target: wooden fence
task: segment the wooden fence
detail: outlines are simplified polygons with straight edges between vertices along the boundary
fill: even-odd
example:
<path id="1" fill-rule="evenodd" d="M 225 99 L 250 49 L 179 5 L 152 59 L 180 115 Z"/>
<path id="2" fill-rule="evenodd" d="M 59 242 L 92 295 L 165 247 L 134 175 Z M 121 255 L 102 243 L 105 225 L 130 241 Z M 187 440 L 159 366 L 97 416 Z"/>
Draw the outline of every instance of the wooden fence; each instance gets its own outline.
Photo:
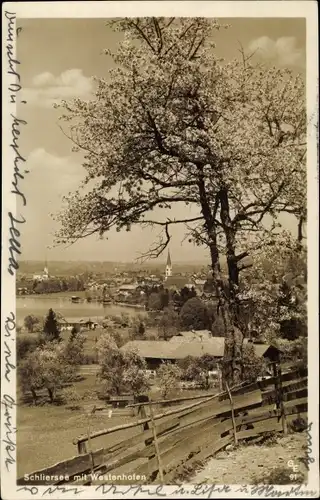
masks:
<path id="1" fill-rule="evenodd" d="M 95 432 L 91 432 L 89 436 L 81 436 L 74 441 L 79 455 L 33 473 L 41 478 L 32 484 L 62 484 L 66 483 L 89 484 L 115 483 L 119 484 L 130 483 L 134 484 L 157 483 L 170 484 L 185 468 L 192 467 L 195 463 L 206 459 L 229 444 L 236 444 L 241 440 L 255 437 L 270 432 L 287 432 L 290 425 L 294 422 L 302 419 L 307 420 L 307 373 L 300 370 L 283 374 L 277 373 L 270 379 L 248 385 L 242 384 L 217 394 L 176 399 L 164 402 L 154 401 L 147 401 L 131 406 L 137 412 L 133 422 Z M 113 444 L 108 447 L 92 450 L 92 446 L 100 437 L 114 434 Z M 127 475 L 128 481 L 105 479 L 111 474 L 118 477 Z M 123 431 L 132 431 L 132 436 L 124 438 Z M 164 403 L 174 405 L 169 409 L 162 407 Z M 27 484 L 22 477 L 17 484 Z M 50 476 L 59 476 L 58 480 L 54 482 Z"/>

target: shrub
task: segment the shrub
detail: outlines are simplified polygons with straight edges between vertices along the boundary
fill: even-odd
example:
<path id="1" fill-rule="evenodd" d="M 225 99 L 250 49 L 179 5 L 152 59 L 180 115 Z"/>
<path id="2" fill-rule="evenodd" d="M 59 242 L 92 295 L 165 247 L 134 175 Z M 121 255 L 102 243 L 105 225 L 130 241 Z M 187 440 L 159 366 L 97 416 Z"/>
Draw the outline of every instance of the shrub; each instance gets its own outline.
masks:
<path id="1" fill-rule="evenodd" d="M 39 335 L 31 334 L 22 334 L 16 337 L 16 350 L 17 362 L 19 363 L 20 360 L 25 359 L 27 355 L 31 352 L 32 352 L 39 346 L 40 340 L 38 336 Z"/>
<path id="2" fill-rule="evenodd" d="M 82 398 L 81 397 L 74 387 L 66 387 L 61 390 L 60 396 L 63 403 L 67 404 L 75 402 L 79 402 Z"/>
<path id="3" fill-rule="evenodd" d="M 162 397 L 165 399 L 172 393 L 176 395 L 180 390 L 180 381 L 182 376 L 182 372 L 180 368 L 176 365 L 168 363 L 163 363 L 159 368 L 157 372 L 159 379 L 159 384 L 161 392 Z"/>
<path id="4" fill-rule="evenodd" d="M 242 358 L 243 368 L 242 379 L 248 382 L 252 382 L 256 381 L 258 377 L 262 375 L 265 371 L 267 365 L 265 359 L 261 357 L 258 357 L 255 353 L 254 347 L 251 343 L 247 345 L 243 346 Z"/>
<path id="5" fill-rule="evenodd" d="M 212 312 L 208 310 L 207 306 L 201 299 L 197 297 L 193 297 L 185 302 L 181 309 L 180 313 L 180 317 L 181 327 L 190 330 L 200 330 L 207 329 L 211 330 L 212 323 L 213 321 Z"/>

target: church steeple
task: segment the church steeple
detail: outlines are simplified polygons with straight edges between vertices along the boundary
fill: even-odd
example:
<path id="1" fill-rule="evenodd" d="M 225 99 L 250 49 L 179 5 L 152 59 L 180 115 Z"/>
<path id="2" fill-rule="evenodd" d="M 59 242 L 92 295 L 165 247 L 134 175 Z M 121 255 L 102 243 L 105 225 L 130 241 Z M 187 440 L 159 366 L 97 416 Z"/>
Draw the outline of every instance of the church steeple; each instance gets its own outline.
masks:
<path id="1" fill-rule="evenodd" d="M 172 265 L 171 260 L 170 251 L 168 251 L 167 261 L 165 271 L 165 275 L 166 279 L 170 276 L 172 276 Z"/>
<path id="2" fill-rule="evenodd" d="M 48 264 L 47 256 L 48 248 L 46 248 L 45 255 L 45 261 L 43 274 L 43 278 L 46 279 L 49 277 Z"/>

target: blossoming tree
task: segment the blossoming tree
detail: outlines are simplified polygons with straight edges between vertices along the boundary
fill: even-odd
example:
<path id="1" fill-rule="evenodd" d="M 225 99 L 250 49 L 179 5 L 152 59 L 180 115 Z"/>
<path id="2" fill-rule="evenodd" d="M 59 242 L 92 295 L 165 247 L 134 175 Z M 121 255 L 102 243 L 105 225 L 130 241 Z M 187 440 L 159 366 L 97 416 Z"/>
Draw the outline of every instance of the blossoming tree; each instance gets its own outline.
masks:
<path id="1" fill-rule="evenodd" d="M 212 272 L 227 339 L 225 358 L 230 369 L 225 377 L 235 381 L 240 374 L 241 346 L 237 346 L 235 328 L 239 323 L 240 302 L 238 297 L 239 273 L 246 265 L 243 260 L 260 246 L 267 236 L 271 243 L 278 232 L 277 215 L 285 210 L 297 216 L 301 227 L 305 218 L 305 134 L 304 81 L 287 70 L 254 65 L 242 50 L 240 59 L 229 63 L 219 60 L 214 53 L 213 33 L 223 27 L 215 21 L 206 19 L 139 18 L 114 21 L 113 27 L 123 33 L 124 38 L 116 53 L 106 52 L 115 62 L 108 78 L 98 78 L 95 98 L 89 102 L 78 99 L 62 103 L 64 113 L 61 118 L 69 124 L 68 135 L 76 148 L 84 151 L 84 166 L 88 174 L 82 188 L 69 197 L 67 209 L 60 215 L 61 229 L 58 241 L 74 241 L 94 233 L 102 235 L 112 228 L 129 230 L 133 224 L 156 226 L 161 230 L 160 240 L 147 252 L 147 257 L 157 257 L 169 244 L 173 225 L 184 224 L 189 240 L 207 247 L 210 255 Z M 228 287 L 221 280 L 219 260 L 221 254 L 226 255 L 228 267 Z M 174 207 L 182 204 L 190 206 L 189 215 L 179 219 L 173 216 Z"/>

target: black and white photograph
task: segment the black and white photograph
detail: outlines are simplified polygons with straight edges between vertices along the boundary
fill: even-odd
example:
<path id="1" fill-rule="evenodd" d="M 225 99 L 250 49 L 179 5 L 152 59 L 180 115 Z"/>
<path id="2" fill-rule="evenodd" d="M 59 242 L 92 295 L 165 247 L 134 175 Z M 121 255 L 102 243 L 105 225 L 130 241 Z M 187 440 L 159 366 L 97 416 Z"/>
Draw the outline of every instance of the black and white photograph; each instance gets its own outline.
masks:
<path id="1" fill-rule="evenodd" d="M 5 3 L 2 10 L 3 86 L 2 318 L 1 457 L 2 497 L 6 500 L 44 497 L 125 498 L 182 498 L 319 497 L 318 389 L 318 201 L 317 6 L 314 1 L 197 2 L 42 2 Z"/>

